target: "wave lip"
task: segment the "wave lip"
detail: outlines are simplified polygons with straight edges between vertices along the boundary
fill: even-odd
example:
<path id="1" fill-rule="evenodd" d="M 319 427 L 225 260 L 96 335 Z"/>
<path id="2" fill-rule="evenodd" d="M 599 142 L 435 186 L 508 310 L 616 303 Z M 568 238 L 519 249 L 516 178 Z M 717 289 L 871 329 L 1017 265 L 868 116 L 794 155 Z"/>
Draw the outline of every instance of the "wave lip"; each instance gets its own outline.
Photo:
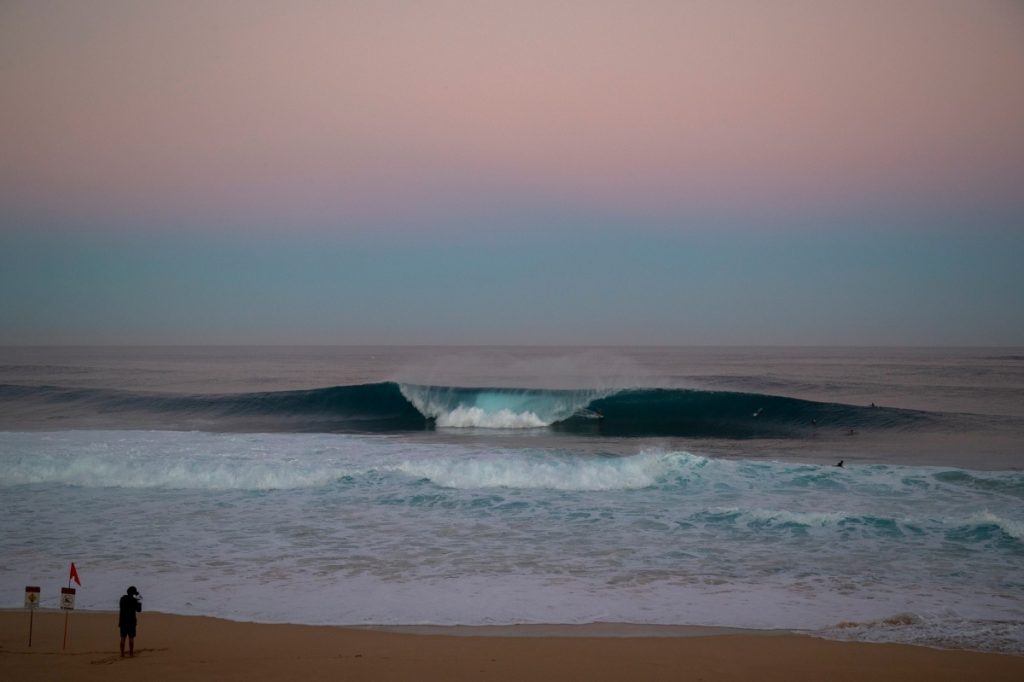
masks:
<path id="1" fill-rule="evenodd" d="M 996 529 L 1002 534 L 1018 542 L 1024 542 L 1024 522 L 1016 521 L 999 516 L 987 510 L 971 518 L 959 529 L 973 535 L 982 534 L 991 529 Z"/>

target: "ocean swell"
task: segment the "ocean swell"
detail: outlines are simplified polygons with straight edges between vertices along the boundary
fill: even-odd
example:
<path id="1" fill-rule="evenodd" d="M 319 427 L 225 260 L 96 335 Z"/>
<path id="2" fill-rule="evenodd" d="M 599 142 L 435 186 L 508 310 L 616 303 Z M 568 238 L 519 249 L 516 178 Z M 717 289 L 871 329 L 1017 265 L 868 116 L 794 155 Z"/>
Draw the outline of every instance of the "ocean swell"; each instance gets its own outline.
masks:
<path id="1" fill-rule="evenodd" d="M 689 389 L 556 390 L 430 386 L 384 382 L 303 390 L 228 394 L 171 394 L 41 386 L 0 385 L 0 428 L 39 427 L 132 428 L 253 432 L 398 432 L 431 429 L 538 429 L 613 437 L 648 436 L 708 437 L 730 439 L 812 437 L 820 433 L 906 430 L 941 422 L 945 415 L 901 409 L 818 402 L 774 395 Z"/>

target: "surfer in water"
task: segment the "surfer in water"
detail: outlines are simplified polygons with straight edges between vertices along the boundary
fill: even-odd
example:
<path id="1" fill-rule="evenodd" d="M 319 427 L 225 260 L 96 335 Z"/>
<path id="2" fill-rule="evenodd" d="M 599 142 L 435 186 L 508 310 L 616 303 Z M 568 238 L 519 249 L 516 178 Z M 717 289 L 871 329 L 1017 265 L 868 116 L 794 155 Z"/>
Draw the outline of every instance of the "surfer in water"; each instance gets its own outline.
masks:
<path id="1" fill-rule="evenodd" d="M 833 466 L 837 467 L 841 467 L 840 468 L 844 467 L 844 460 L 841 460 Z"/>

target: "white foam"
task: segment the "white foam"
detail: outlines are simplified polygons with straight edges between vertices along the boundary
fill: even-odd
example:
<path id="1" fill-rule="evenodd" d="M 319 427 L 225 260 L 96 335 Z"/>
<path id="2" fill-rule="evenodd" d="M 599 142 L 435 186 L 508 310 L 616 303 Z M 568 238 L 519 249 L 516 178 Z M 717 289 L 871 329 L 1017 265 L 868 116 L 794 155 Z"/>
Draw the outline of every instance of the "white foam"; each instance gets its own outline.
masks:
<path id="1" fill-rule="evenodd" d="M 1024 650 L 1024 622 L 1017 620 L 998 620 L 964 617 L 948 611 L 939 613 L 922 615 L 910 612 L 897 613 L 886 617 L 865 622 L 842 622 L 820 630 L 816 634 L 830 639 L 901 643 L 946 648 L 967 649 L 1021 654 Z"/>
<path id="2" fill-rule="evenodd" d="M 321 448 L 319 452 L 309 446 L 324 445 L 324 437 L 291 438 L 282 436 L 163 432 L 96 432 L 66 432 L 40 437 L 34 434 L 2 434 L 0 441 L 0 483 L 11 485 L 51 483 L 96 488 L 159 488 L 225 490 L 257 490 L 288 489 L 321 486 L 350 473 L 353 468 L 343 460 L 344 447 L 334 452 Z M 344 444 L 340 438 L 334 445 Z"/>
<path id="3" fill-rule="evenodd" d="M 819 527 L 831 525 L 849 519 L 852 515 L 842 511 L 828 512 L 813 511 L 799 512 L 787 510 L 759 509 L 754 509 L 741 513 L 744 518 L 755 523 L 764 523 L 770 525 L 796 525 L 810 527 Z"/>
<path id="4" fill-rule="evenodd" d="M 487 624 L 612 621 L 817 629 L 842 619 L 864 624 L 863 637 L 907 637 L 908 628 L 872 624 L 898 612 L 941 615 L 935 622 L 923 615 L 920 633 L 972 641 L 969 629 L 982 622 L 1024 622 L 1024 605 L 1018 590 L 1021 548 L 983 526 L 1018 534 L 1024 519 L 1000 486 L 932 485 L 933 471 L 918 467 L 834 467 L 764 461 L 712 459 L 682 452 L 647 451 L 624 457 L 553 450 L 457 444 L 421 437 L 308 434 L 223 434 L 125 431 L 0 434 L 0 555 L 0 605 L 16 606 L 24 584 L 59 585 L 73 559 L 84 577 L 81 608 L 110 608 L 129 583 L 143 588 L 149 609 L 253 620 L 355 624 Z M 131 575 L 125 575 L 125 555 L 132 555 Z"/>
<path id="5" fill-rule="evenodd" d="M 1006 534 L 1018 540 L 1024 540 L 1024 522 L 1016 521 L 1001 517 L 988 511 L 986 511 L 976 516 L 972 517 L 969 521 L 972 525 L 994 525 L 998 527 Z"/>
<path id="6" fill-rule="evenodd" d="M 443 487 L 471 490 L 491 488 L 546 489 L 574 491 L 603 491 L 640 489 L 656 485 L 664 476 L 678 467 L 680 455 L 646 453 L 630 457 L 601 457 L 581 458 L 577 456 L 553 455 L 546 453 L 524 454 L 500 453 L 488 456 L 407 460 L 394 468 L 410 476 L 427 479 Z"/>
<path id="7" fill-rule="evenodd" d="M 522 390 L 473 389 L 457 389 L 445 387 L 401 384 L 400 391 L 426 418 L 434 419 L 437 426 L 444 428 L 525 429 L 545 427 L 569 417 L 595 399 L 608 393 L 591 390 L 553 392 Z"/>
<path id="8" fill-rule="evenodd" d="M 436 425 L 440 427 L 472 428 L 515 429 L 544 427 L 550 425 L 531 411 L 517 412 L 507 409 L 502 409 L 495 413 L 490 413 L 478 407 L 460 407 L 448 412 L 439 412 L 436 417 Z"/>

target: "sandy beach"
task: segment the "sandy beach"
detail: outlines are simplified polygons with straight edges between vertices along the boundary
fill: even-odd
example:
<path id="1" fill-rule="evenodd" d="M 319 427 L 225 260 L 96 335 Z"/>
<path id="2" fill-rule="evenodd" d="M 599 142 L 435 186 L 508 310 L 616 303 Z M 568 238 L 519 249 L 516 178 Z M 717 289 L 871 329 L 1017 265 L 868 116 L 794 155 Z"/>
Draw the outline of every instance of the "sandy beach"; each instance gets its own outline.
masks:
<path id="1" fill-rule="evenodd" d="M 14 610 L 0 612 L 0 677 L 6 680 L 74 679 L 79 680 L 340 680 L 745 680 L 1024 680 L 1024 657 L 887 644 L 837 642 L 784 633 L 703 634 L 708 630 L 668 629 L 655 636 L 636 636 L 615 626 L 475 629 L 427 630 L 430 634 L 317 626 L 257 624 L 155 613 L 142 614 L 134 658 L 119 658 L 115 613 L 75 612 L 70 615 L 67 650 L 61 651 L 65 614 L 53 610 L 35 613 L 32 648 L 28 648 L 28 612 Z"/>

